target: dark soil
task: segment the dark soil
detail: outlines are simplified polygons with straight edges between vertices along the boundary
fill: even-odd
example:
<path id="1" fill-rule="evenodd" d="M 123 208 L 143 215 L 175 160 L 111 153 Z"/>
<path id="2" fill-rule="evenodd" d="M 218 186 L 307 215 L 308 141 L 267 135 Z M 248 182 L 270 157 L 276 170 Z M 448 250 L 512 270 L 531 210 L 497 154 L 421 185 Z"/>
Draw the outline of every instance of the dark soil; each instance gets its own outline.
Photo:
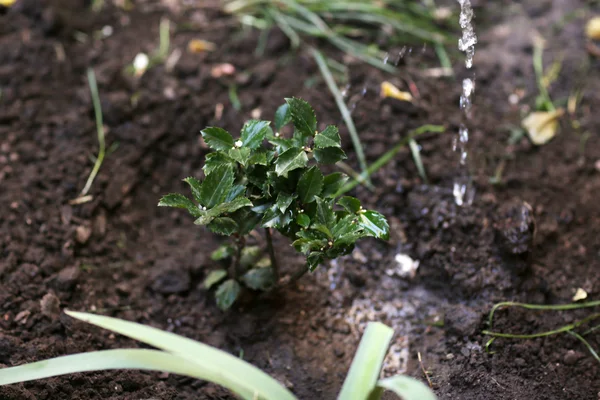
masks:
<path id="1" fill-rule="evenodd" d="M 450 193 L 457 157 L 450 147 L 459 123 L 459 79 L 427 77 L 423 72 L 438 65 L 432 49 L 416 50 L 402 60 L 397 76 L 388 76 L 356 62 L 349 65 L 352 95 L 388 79 L 401 85 L 412 80 L 421 95 L 416 105 L 381 99 L 372 89 L 356 105 L 354 117 L 371 163 L 411 130 L 427 123 L 446 124 L 447 133 L 420 137 L 421 154 L 429 176 L 428 186 L 420 178 L 407 148 L 374 176 L 375 192 L 359 187 L 354 194 L 389 217 L 393 230 L 390 242 L 364 241 L 353 255 L 340 259 L 281 293 L 246 299 L 228 313 L 221 312 L 200 282 L 213 265 L 208 255 L 223 240 L 192 224 L 185 213 L 155 207 L 161 194 L 184 189 L 181 178 L 200 174 L 206 148 L 199 139 L 199 130 L 213 124 L 236 132 L 255 109 L 269 120 L 284 97 L 299 96 L 313 104 L 322 123 L 340 123 L 339 113 L 309 54 L 291 50 L 285 36 L 275 31 L 269 36 L 264 56 L 254 56 L 259 34 L 240 30 L 235 21 L 219 12 L 216 1 L 199 1 L 197 8 L 185 9 L 177 2 L 168 10 L 160 2 L 140 2 L 129 12 L 111 6 L 94 15 L 84 0 L 22 1 L 0 13 L 0 364 L 7 366 L 78 352 L 132 346 L 139 344 L 42 309 L 40 300 L 50 293 L 60 300 L 60 308 L 93 311 L 166 329 L 237 354 L 284 382 L 302 399 L 333 399 L 340 387 L 366 321 L 382 320 L 397 331 L 385 372 L 404 372 L 424 380 L 416 355 L 419 351 L 440 399 L 599 399 L 600 365 L 577 339 L 565 334 L 534 340 L 496 340 L 492 355 L 484 351 L 487 314 L 495 302 L 509 300 L 551 304 L 569 302 L 578 287 L 586 290 L 591 300 L 600 297 L 600 136 L 600 116 L 592 111 L 600 106 L 599 60 L 588 54 L 582 26 L 598 2 L 578 0 L 481 1 L 476 9 L 480 43 L 475 61 L 477 81 L 470 155 L 478 192 L 472 208 L 456 208 Z M 0 388 L 1 399 L 220 399 L 232 397 L 222 388 L 183 377 L 134 371 L 79 374 Z M 523 107 L 532 106 L 537 93 L 531 60 L 533 34 L 547 38 L 546 65 L 563 58 L 560 76 L 550 92 L 561 105 L 577 90 L 583 95 L 574 115 L 563 118 L 560 134 L 546 146 L 534 148 L 525 137 L 509 145 L 510 128 L 519 126 Z M 96 69 L 109 144 L 119 145 L 106 159 L 92 189 L 92 202 L 70 206 L 87 179 L 97 147 L 93 110 L 86 79 L 87 67 Z M 168 16 L 175 24 L 171 49 L 182 49 L 181 58 L 171 70 L 160 64 L 135 80 L 122 72 L 139 51 L 151 52 L 157 45 L 160 16 Z M 499 312 L 494 331 L 532 333 L 568 324 L 594 311 L 555 313 L 513 310 Z M 228 80 L 211 78 L 211 67 L 227 62 L 235 66 L 241 110 L 236 112 L 228 98 Z M 401 251 L 421 263 L 414 279 L 397 277 L 394 258 Z M 217 43 L 217 51 L 190 55 L 186 44 L 194 37 Z M 279 256 L 290 269 L 302 262 L 283 239 L 276 239 Z M 525 230 L 517 245 L 507 232 L 523 223 L 536 230 Z M 501 186 L 489 183 L 502 159 L 505 164 Z M 530 221 L 518 220 L 524 201 L 531 205 Z M 459 77 L 464 73 L 460 54 L 451 54 Z M 105 24 L 114 27 L 110 38 L 96 38 Z M 590 345 L 600 349 L 600 336 L 589 335 Z M 515 106 L 507 99 L 514 93 L 523 95 Z M 346 132 L 342 127 L 348 153 L 353 154 Z M 221 118 L 215 113 L 216 104 L 224 105 Z"/>

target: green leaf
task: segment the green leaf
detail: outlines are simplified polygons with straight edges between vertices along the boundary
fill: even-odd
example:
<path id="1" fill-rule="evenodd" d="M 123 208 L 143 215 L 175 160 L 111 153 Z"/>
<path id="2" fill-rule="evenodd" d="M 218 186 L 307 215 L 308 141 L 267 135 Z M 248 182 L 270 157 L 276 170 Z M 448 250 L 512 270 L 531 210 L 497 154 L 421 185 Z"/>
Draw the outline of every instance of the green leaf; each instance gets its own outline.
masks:
<path id="1" fill-rule="evenodd" d="M 246 207 L 235 212 L 235 218 L 239 226 L 238 230 L 240 235 L 246 235 L 256 228 L 261 219 L 261 215 L 256 213 Z"/>
<path id="2" fill-rule="evenodd" d="M 239 197 L 228 203 L 222 203 L 209 210 L 199 212 L 202 214 L 194 222 L 195 224 L 200 225 L 205 225 L 209 223 L 216 218 L 226 213 L 232 213 L 244 207 L 249 207 L 253 206 L 251 201 L 244 197 Z"/>
<path id="3" fill-rule="evenodd" d="M 314 111 L 310 105 L 304 100 L 297 98 L 285 98 L 291 114 L 291 118 L 293 122 L 295 129 L 300 132 L 302 136 L 311 137 L 315 135 L 317 123 Z"/>
<path id="4" fill-rule="evenodd" d="M 219 270 L 214 270 L 210 272 L 204 280 L 203 282 L 203 286 L 207 289 L 209 289 L 216 284 L 223 280 L 227 275 L 227 271 L 223 269 L 217 269 Z"/>
<path id="5" fill-rule="evenodd" d="M 292 220 L 291 215 L 292 214 L 288 211 L 282 214 L 276 205 L 266 210 L 261 221 L 261 226 L 267 228 L 273 228 L 280 229 L 288 225 Z"/>
<path id="6" fill-rule="evenodd" d="M 291 115 L 289 106 L 286 102 L 278 108 L 275 114 L 275 119 L 274 121 L 275 129 L 278 133 L 284 125 L 288 124 L 291 120 Z"/>
<path id="7" fill-rule="evenodd" d="M 241 287 L 238 282 L 232 279 L 227 280 L 219 286 L 215 294 L 217 305 L 223 311 L 227 310 L 231 307 L 238 297 L 241 291 Z"/>
<path id="8" fill-rule="evenodd" d="M 238 226 L 236 222 L 232 219 L 228 217 L 218 217 L 213 220 L 208 224 L 208 228 L 214 233 L 226 236 L 228 236 L 234 233 L 238 230 Z"/>
<path id="9" fill-rule="evenodd" d="M 230 258 L 234 255 L 235 251 L 234 247 L 230 245 L 226 244 L 224 245 L 219 246 L 219 248 L 211 253 L 211 260 L 216 261 L 224 260 L 225 259 Z"/>
<path id="10" fill-rule="evenodd" d="M 275 170 L 278 176 L 282 176 L 287 177 L 288 173 L 293 170 L 298 168 L 302 168 L 306 166 L 308 161 L 308 158 L 304 150 L 300 148 L 290 148 L 279 156 L 276 162 Z"/>
<path id="11" fill-rule="evenodd" d="M 159 200 L 158 206 L 165 207 L 170 207 L 186 209 L 195 216 L 199 211 L 199 210 L 193 201 L 192 201 L 185 196 L 177 193 L 172 193 L 164 196 Z"/>
<path id="12" fill-rule="evenodd" d="M 347 157 L 345 153 L 341 148 L 333 147 L 327 147 L 329 148 L 317 149 L 314 150 L 314 156 L 317 162 L 321 164 L 334 164 L 339 161 L 346 159 Z"/>
<path id="13" fill-rule="evenodd" d="M 225 154 L 218 152 L 214 152 L 206 155 L 205 162 L 203 169 L 206 176 L 211 173 L 218 167 L 224 165 L 232 165 L 234 161 L 229 157 Z"/>
<path id="14" fill-rule="evenodd" d="M 316 196 L 320 194 L 323 186 L 323 175 L 317 166 L 313 166 L 304 172 L 300 179 L 298 183 L 297 190 L 299 194 L 299 200 L 304 204 L 310 203 L 314 201 Z"/>
<path id="15" fill-rule="evenodd" d="M 317 206 L 316 211 L 316 221 L 331 229 L 335 224 L 335 215 L 333 209 L 331 200 L 324 200 L 318 197 L 316 197 Z"/>
<path id="16" fill-rule="evenodd" d="M 251 151 L 251 149 L 247 147 L 239 147 L 241 148 L 234 147 L 236 148 L 231 148 L 228 152 L 229 157 L 244 166 L 249 162 Z"/>
<path id="17" fill-rule="evenodd" d="M 322 223 L 313 223 L 313 226 L 312 224 L 311 228 L 320 232 L 326 235 L 328 239 L 333 239 L 333 235 L 329 227 L 329 226 L 326 225 Z"/>
<path id="18" fill-rule="evenodd" d="M 243 127 L 241 133 L 241 138 L 243 146 L 251 149 L 255 149 L 260 146 L 270 130 L 270 121 L 253 120 L 249 120 Z"/>
<path id="19" fill-rule="evenodd" d="M 225 202 L 230 202 L 242 195 L 245 191 L 246 187 L 242 185 L 233 185 L 227 196 L 225 200 Z"/>
<path id="20" fill-rule="evenodd" d="M 292 245 L 296 250 L 302 253 L 307 254 L 313 251 L 318 251 L 327 245 L 327 239 L 315 239 L 301 238 L 294 241 Z"/>
<path id="21" fill-rule="evenodd" d="M 323 186 L 323 190 L 321 194 L 321 198 L 333 198 L 339 191 L 347 181 L 349 179 L 348 176 L 339 172 L 335 172 L 324 177 Z"/>
<path id="22" fill-rule="evenodd" d="M 254 399 L 259 392 L 262 399 L 294 400 L 294 396 L 278 382 L 253 366 L 243 361 L 238 357 L 215 348 L 172 333 L 135 323 L 114 318 L 65 310 L 69 316 L 145 343 L 151 346 L 166 351 L 131 349 L 108 350 L 60 357 L 31 364 L 0 370 L 0 385 L 80 372 L 109 369 L 141 369 L 165 371 L 188 376 L 215 383 L 231 390 L 243 399 Z"/>
<path id="23" fill-rule="evenodd" d="M 268 139 L 269 143 L 270 143 L 276 146 L 279 153 L 282 153 L 293 147 L 294 147 L 294 142 L 292 139 L 280 138 L 273 137 Z"/>
<path id="24" fill-rule="evenodd" d="M 385 325 L 378 322 L 371 322 L 367 326 L 342 387 L 338 399 L 368 399 L 370 395 L 376 387 L 377 383 L 385 357 L 387 353 L 388 347 L 394 333 L 392 329 Z"/>
<path id="25" fill-rule="evenodd" d="M 307 265 L 310 271 L 312 272 L 323 262 L 324 258 L 324 253 L 320 252 L 311 252 L 307 257 Z"/>
<path id="26" fill-rule="evenodd" d="M 282 192 L 280 192 L 277 197 L 276 201 L 276 205 L 282 214 L 286 211 L 296 196 L 294 195 L 290 195 L 286 193 Z"/>
<path id="27" fill-rule="evenodd" d="M 337 126 L 330 125 L 326 127 L 324 131 L 316 135 L 315 134 L 314 143 L 317 148 L 341 147 L 341 141 Z"/>
<path id="28" fill-rule="evenodd" d="M 345 208 L 349 213 L 354 214 L 358 213 L 358 212 L 361 208 L 361 202 L 357 198 L 349 196 L 344 196 L 338 200 L 337 204 Z"/>
<path id="29" fill-rule="evenodd" d="M 357 217 L 354 215 L 348 215 L 338 220 L 333 228 L 332 233 L 336 241 L 346 235 L 356 233 L 364 229 L 358 224 L 356 222 Z"/>
<path id="30" fill-rule="evenodd" d="M 267 166 L 268 164 L 267 157 L 267 153 L 263 151 L 259 151 L 261 152 L 256 152 L 250 155 L 250 156 L 247 162 L 247 165 L 260 165 Z"/>
<path id="31" fill-rule="evenodd" d="M 296 223 L 301 226 L 305 228 L 307 228 L 310 224 L 311 221 L 309 216 L 303 213 L 300 214 L 299 213 L 296 219 Z"/>
<path id="32" fill-rule="evenodd" d="M 252 269 L 245 273 L 241 278 L 245 285 L 250 288 L 254 290 L 261 290 L 265 291 L 272 287 L 275 283 L 275 275 L 272 268 L 264 267 L 266 268 L 258 268 Z"/>
<path id="33" fill-rule="evenodd" d="M 240 260 L 240 266 L 243 268 L 248 268 L 256 262 L 260 256 L 262 252 L 260 246 L 247 246 L 242 249 Z"/>
<path id="34" fill-rule="evenodd" d="M 397 375 L 388 378 L 380 379 L 377 383 L 377 388 L 386 389 L 394 393 L 403 399 L 410 400 L 437 400 L 437 398 L 431 389 L 421 381 L 407 376 Z"/>
<path id="35" fill-rule="evenodd" d="M 189 177 L 183 180 L 189 185 L 193 195 L 194 199 L 198 202 L 200 202 L 200 194 L 201 182 L 197 179 L 193 177 Z"/>
<path id="36" fill-rule="evenodd" d="M 229 165 L 221 165 L 209 174 L 206 177 L 201 187 L 200 196 L 200 204 L 207 208 L 212 208 L 224 201 L 232 187 L 234 179 L 234 175 L 232 169 Z"/>
<path id="37" fill-rule="evenodd" d="M 373 211 L 367 211 L 360 214 L 359 218 L 359 222 L 361 225 L 370 235 L 379 239 L 388 240 L 389 238 L 389 226 L 387 221 L 385 217 L 381 214 L 377 212 Z"/>
<path id="38" fill-rule="evenodd" d="M 221 128 L 217 127 L 208 127 L 201 131 L 202 136 L 209 147 L 215 150 L 220 151 L 226 151 L 234 147 L 234 141 L 232 136 L 225 130 Z"/>

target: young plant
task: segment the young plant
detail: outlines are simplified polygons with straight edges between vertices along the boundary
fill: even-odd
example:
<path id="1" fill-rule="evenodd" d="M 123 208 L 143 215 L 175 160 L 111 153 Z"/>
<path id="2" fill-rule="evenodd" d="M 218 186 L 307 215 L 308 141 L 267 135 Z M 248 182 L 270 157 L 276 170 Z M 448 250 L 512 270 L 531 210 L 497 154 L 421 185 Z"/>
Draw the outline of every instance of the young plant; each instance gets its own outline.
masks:
<path id="1" fill-rule="evenodd" d="M 341 147 L 339 132 L 335 126 L 328 126 L 319 133 L 314 111 L 306 101 L 290 97 L 276 112 L 273 132 L 268 121 L 251 120 L 244 125 L 239 138 L 234 138 L 229 132 L 217 127 L 205 128 L 201 133 L 208 146 L 214 151 L 206 156 L 203 181 L 190 177 L 184 180 L 190 187 L 193 199 L 177 193 L 169 194 L 160 199 L 159 205 L 185 209 L 196 219 L 194 224 L 207 226 L 212 232 L 232 237 L 233 245 L 230 254 L 233 260 L 228 273 L 223 270 L 210 273 L 206 285 L 211 286 L 228 277 L 217 289 L 217 304 L 223 309 L 229 308 L 240 294 L 242 284 L 254 290 L 265 290 L 281 282 L 271 236 L 273 229 L 291 240 L 295 249 L 306 256 L 306 264 L 295 276 L 311 271 L 326 260 L 350 253 L 358 239 L 369 236 L 386 240 L 389 235 L 389 226 L 384 216 L 377 212 L 363 209 L 359 200 L 349 196 L 339 197 L 337 194 L 348 178 L 337 171 L 325 176 L 319 167 L 326 164 L 333 164 L 347 157 Z M 270 262 L 253 269 L 241 263 L 247 235 L 257 228 L 264 228 Z M 293 135 L 285 137 L 282 128 L 290 122 L 293 126 Z"/>
<path id="2" fill-rule="evenodd" d="M 160 371 L 183 375 L 216 383 L 230 390 L 241 398 L 249 400 L 298 400 L 293 394 L 276 380 L 250 364 L 226 352 L 175 334 L 139 324 L 114 318 L 78 312 L 65 311 L 72 317 L 143 342 L 161 350 L 145 349 L 125 349 L 105 350 L 69 355 L 9 368 L 0 369 L 0 386 L 74 373 L 121 369 L 134 369 Z M 383 379 L 379 377 L 386 351 L 393 334 L 392 329 L 380 323 L 369 323 L 337 400 L 379 400 L 384 390 L 390 390 L 406 400 L 436 400 L 435 395 L 420 381 L 401 375 Z"/>

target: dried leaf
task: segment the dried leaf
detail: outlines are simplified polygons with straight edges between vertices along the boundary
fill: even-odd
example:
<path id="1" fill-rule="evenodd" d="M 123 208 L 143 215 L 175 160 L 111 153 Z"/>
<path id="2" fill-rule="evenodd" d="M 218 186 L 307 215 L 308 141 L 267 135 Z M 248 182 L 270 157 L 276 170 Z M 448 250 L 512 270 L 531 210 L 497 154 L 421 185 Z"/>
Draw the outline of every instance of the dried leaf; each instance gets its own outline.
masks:
<path id="1" fill-rule="evenodd" d="M 200 39 L 193 39 L 189 41 L 188 46 L 188 51 L 191 53 L 199 53 L 216 50 L 216 46 L 214 43 Z"/>
<path id="2" fill-rule="evenodd" d="M 532 142 L 536 145 L 542 145 L 547 143 L 556 135 L 558 128 L 558 119 L 564 114 L 564 110 L 558 108 L 558 110 L 546 112 L 534 112 L 528 115 L 522 122 L 523 127 L 525 128 Z"/>
<path id="3" fill-rule="evenodd" d="M 390 97 L 402 101 L 413 102 L 413 97 L 409 92 L 405 92 L 401 91 L 395 86 L 391 83 L 387 81 L 381 82 L 381 89 L 380 94 L 382 98 Z"/>

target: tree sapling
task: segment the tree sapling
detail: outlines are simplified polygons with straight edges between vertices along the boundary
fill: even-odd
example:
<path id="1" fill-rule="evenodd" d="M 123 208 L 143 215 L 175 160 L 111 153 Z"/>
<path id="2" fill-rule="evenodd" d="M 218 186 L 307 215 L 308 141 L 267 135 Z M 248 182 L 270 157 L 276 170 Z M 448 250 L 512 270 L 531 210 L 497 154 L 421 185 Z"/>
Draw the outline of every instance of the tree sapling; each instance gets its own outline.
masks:
<path id="1" fill-rule="evenodd" d="M 337 128 L 329 125 L 319 133 L 314 111 L 308 103 L 298 98 L 290 98 L 276 111 L 273 132 L 270 121 L 250 120 L 243 126 L 240 137 L 236 139 L 225 130 L 217 127 L 210 127 L 201 131 L 204 140 L 213 151 L 207 155 L 203 169 L 205 177 L 203 181 L 190 177 L 184 180 L 190 187 L 193 199 L 177 193 L 165 195 L 158 205 L 185 209 L 196 219 L 194 224 L 207 226 L 212 232 L 231 237 L 234 245 L 219 249 L 216 259 L 232 258 L 229 271 L 218 270 L 208 274 L 205 284 L 207 288 L 220 283 L 216 293 L 218 307 L 228 309 L 241 293 L 241 284 L 254 290 L 267 290 L 287 280 L 281 279 L 272 241 L 272 229 L 293 241 L 294 248 L 306 256 L 306 264 L 294 275 L 292 279 L 314 269 L 326 260 L 350 253 L 358 239 L 369 236 L 386 240 L 389 235 L 389 226 L 384 216 L 378 212 L 363 209 L 359 200 L 349 196 L 338 197 L 337 193 L 348 178 L 339 171 L 325 176 L 319 168 L 325 164 L 333 164 L 346 158 Z M 268 262 L 244 261 L 246 238 L 249 233 L 258 228 L 264 228 L 269 257 Z M 287 138 L 280 134 L 282 127 L 290 123 L 294 126 L 293 135 Z"/>

